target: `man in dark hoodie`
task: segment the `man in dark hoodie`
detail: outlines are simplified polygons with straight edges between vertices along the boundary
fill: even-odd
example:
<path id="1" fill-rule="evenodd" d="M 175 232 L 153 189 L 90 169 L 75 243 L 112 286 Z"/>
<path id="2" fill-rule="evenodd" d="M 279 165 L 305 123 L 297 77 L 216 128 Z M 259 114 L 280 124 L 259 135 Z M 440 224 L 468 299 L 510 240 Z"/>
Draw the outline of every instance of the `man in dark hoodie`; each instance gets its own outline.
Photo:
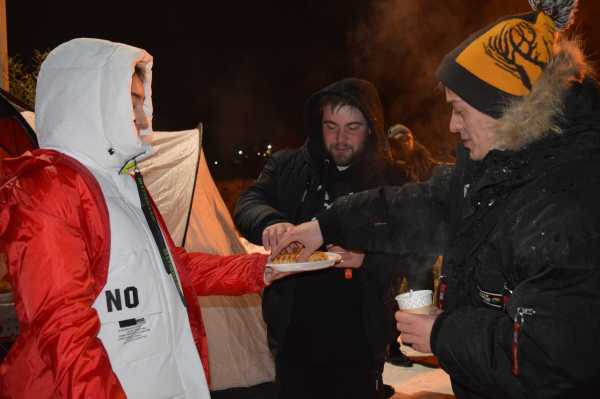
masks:
<path id="1" fill-rule="evenodd" d="M 268 329 L 269 344 L 276 358 L 278 398 L 376 398 L 383 394 L 381 376 L 387 344 L 391 335 L 390 326 L 391 317 L 384 303 L 384 289 L 388 283 L 384 271 L 397 268 L 403 257 L 348 251 L 338 245 L 327 249 L 342 254 L 342 262 L 339 267 L 308 273 L 303 278 L 291 278 L 266 290 L 263 299 L 263 313 Z M 405 183 L 405 175 L 401 169 L 393 169 L 384 124 L 382 107 L 376 88 L 367 81 L 351 78 L 336 82 L 311 96 L 306 104 L 305 115 L 308 138 L 300 149 L 280 151 L 272 156 L 254 186 L 241 195 L 235 210 L 235 222 L 244 237 L 269 249 L 277 245 L 280 236 L 294 224 L 309 221 L 326 209 L 337 197 L 381 185 Z"/>

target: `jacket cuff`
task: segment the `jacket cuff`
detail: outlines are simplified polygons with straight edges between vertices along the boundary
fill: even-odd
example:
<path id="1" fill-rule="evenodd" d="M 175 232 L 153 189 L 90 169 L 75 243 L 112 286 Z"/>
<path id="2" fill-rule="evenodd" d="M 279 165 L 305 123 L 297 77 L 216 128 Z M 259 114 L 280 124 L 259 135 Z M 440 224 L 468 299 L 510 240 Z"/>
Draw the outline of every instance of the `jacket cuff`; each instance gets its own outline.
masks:
<path id="1" fill-rule="evenodd" d="M 267 269 L 266 265 L 268 262 L 268 255 L 264 254 L 260 254 L 256 253 L 257 254 L 251 254 L 251 256 L 256 256 L 255 265 L 255 277 L 254 279 L 256 283 L 257 291 L 258 292 L 262 289 L 269 284 L 267 277 Z"/>
<path id="2" fill-rule="evenodd" d="M 452 312 L 444 311 L 437 317 L 432 328 L 430 339 L 430 346 L 433 354 L 437 356 L 437 346 L 439 333 L 445 320 L 450 314 Z"/>
<path id="3" fill-rule="evenodd" d="M 341 243 L 342 236 L 341 232 L 341 228 L 336 211 L 332 207 L 317 216 L 317 220 L 323 237 L 324 244 L 332 244 Z"/>

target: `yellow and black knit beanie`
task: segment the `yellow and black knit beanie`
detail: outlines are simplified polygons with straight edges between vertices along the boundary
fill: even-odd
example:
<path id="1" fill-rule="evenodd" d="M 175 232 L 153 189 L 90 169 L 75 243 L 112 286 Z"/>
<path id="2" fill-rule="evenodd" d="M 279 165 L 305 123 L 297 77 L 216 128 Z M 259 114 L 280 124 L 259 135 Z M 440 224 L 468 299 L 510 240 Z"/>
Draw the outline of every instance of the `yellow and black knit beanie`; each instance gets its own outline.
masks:
<path id="1" fill-rule="evenodd" d="M 446 55 L 437 71 L 438 78 L 443 85 L 454 92 L 473 107 L 494 118 L 500 118 L 506 105 L 513 99 L 527 96 L 542 74 L 546 66 L 552 58 L 554 45 L 560 32 L 565 30 L 572 24 L 578 0 L 528 0 L 534 12 L 506 17 L 469 36 L 462 44 Z"/>

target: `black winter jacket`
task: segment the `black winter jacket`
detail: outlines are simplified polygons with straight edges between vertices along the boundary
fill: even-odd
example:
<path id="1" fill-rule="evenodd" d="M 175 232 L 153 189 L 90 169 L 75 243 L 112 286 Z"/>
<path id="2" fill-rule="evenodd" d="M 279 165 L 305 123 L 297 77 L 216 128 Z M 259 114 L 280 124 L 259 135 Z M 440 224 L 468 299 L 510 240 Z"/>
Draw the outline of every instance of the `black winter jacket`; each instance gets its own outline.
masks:
<path id="1" fill-rule="evenodd" d="M 430 181 L 422 184 L 409 184 L 401 188 L 382 188 L 341 198 L 318 219 L 326 241 L 340 242 L 348 248 L 399 253 L 410 251 L 444 255 L 443 273 L 448 286 L 444 302 L 444 313 L 435 321 L 430 345 L 451 378 L 457 398 L 565 398 L 588 397 L 600 391 L 600 259 L 600 88 L 590 77 L 581 83 L 572 83 L 563 95 L 563 116 L 555 116 L 562 134 L 543 131 L 518 150 L 492 151 L 481 162 L 469 161 L 463 148 L 459 149 L 456 168 L 448 167 L 438 168 Z M 513 327 L 521 325 L 514 344 Z M 498 300 L 506 292 L 508 301 Z"/>
<path id="2" fill-rule="evenodd" d="M 306 112 L 308 139 L 301 149 L 280 151 L 273 155 L 264 168 L 255 185 L 241 195 L 234 213 L 235 222 L 243 236 L 253 243 L 261 244 L 263 230 L 270 225 L 281 222 L 296 224 L 310 220 L 323 210 L 324 188 L 334 166 L 326 154 L 322 143 L 319 100 L 323 95 L 334 93 L 352 100 L 361 110 L 369 122 L 372 133 L 368 139 L 367 149 L 359 161 L 351 166 L 353 192 L 388 184 L 403 184 L 406 180 L 403 170 L 393 166 L 383 127 L 383 118 L 379 99 L 373 86 L 359 79 L 345 79 L 315 94 L 307 101 Z M 388 273 L 399 268 L 403 256 L 368 253 L 362 267 L 354 271 L 353 278 L 358 280 L 361 287 L 362 318 L 374 364 L 382 365 L 386 346 L 391 337 L 392 314 L 384 304 L 383 294 L 389 283 Z M 270 347 L 276 354 L 282 347 L 290 321 L 298 278 L 292 277 L 281 280 L 266 289 L 263 298 L 263 316 L 267 324 Z"/>

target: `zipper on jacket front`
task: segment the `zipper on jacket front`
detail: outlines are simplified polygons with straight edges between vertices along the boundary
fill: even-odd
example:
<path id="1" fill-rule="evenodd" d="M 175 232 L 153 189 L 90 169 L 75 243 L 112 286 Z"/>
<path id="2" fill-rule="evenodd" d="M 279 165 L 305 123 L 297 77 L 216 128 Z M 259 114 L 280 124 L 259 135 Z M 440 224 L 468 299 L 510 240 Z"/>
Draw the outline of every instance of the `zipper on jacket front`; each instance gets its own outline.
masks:
<path id="1" fill-rule="evenodd" d="M 508 303 L 510 299 L 513 294 L 513 290 L 512 290 L 509 288 L 507 283 L 505 281 L 504 285 L 504 289 L 502 301 L 504 310 L 506 310 Z"/>
<path id="2" fill-rule="evenodd" d="M 521 332 L 526 320 L 526 316 L 531 316 L 536 314 L 536 311 L 532 308 L 518 307 L 515 313 L 513 321 L 513 330 L 512 353 L 512 371 L 513 375 L 518 376 L 519 374 L 519 340 Z"/>
<path id="3" fill-rule="evenodd" d="M 441 274 L 439 278 L 438 288 L 437 299 L 437 307 L 442 310 L 444 309 L 444 302 L 448 286 L 446 275 Z"/>
<path id="4" fill-rule="evenodd" d="M 144 183 L 142 175 L 136 164 L 133 175 L 138 191 L 142 210 L 146 219 L 147 225 L 150 229 L 157 249 L 166 272 L 172 279 L 184 307 L 187 307 L 182 285 L 166 242 L 165 235 L 152 208 L 152 204 L 149 195 L 148 191 Z"/>

